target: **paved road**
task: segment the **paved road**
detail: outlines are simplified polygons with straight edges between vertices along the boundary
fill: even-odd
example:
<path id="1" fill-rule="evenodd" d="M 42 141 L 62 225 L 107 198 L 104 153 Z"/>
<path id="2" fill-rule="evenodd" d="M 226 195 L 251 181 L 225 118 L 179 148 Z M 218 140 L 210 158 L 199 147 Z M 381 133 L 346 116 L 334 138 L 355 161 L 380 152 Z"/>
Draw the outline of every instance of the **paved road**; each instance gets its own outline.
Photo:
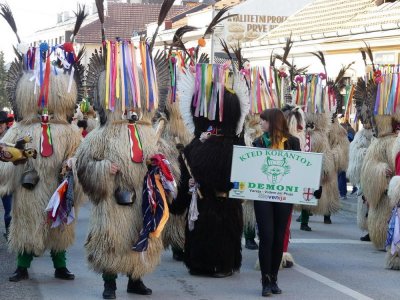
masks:
<path id="1" fill-rule="evenodd" d="M 292 239 L 290 250 L 296 261 L 295 268 L 282 270 L 279 274 L 279 284 L 283 291 L 282 295 L 272 298 L 288 299 L 400 299 L 400 272 L 385 270 L 383 266 L 385 253 L 375 250 L 370 243 L 365 243 L 358 241 L 362 233 L 356 228 L 354 212 L 343 211 L 337 215 L 332 217 L 333 225 L 324 225 L 322 217 L 312 217 L 310 221 L 313 232 L 299 231 L 299 224 L 292 219 Z M 119 276 L 117 283 L 118 287 L 117 294 L 118 299 L 251 299 L 261 299 L 260 274 L 253 268 L 258 252 L 243 249 L 243 262 L 241 272 L 227 279 L 214 279 L 190 276 L 182 263 L 175 262 L 170 251 L 164 252 L 160 266 L 154 272 L 144 278 L 145 283 L 154 290 L 152 296 L 127 295 L 126 291 L 127 277 Z M 0 299 L 101 299 L 102 287 L 101 276 L 89 270 L 86 264 L 83 245 L 87 229 L 90 204 L 82 208 L 79 217 L 79 228 L 75 245 L 69 251 L 69 267 L 76 275 L 76 280 L 72 282 L 61 281 L 54 278 L 50 254 L 34 259 L 30 273 L 31 279 L 17 284 L 7 282 L 7 276 L 15 269 L 13 256 L 5 253 L 3 241 L 0 248 Z"/>

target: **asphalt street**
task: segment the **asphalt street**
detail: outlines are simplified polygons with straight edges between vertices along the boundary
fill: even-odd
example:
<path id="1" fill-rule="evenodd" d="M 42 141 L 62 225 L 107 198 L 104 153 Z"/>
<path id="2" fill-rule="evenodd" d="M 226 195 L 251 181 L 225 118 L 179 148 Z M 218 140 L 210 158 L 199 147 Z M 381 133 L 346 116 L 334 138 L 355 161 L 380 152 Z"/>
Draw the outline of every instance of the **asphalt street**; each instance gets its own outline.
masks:
<path id="1" fill-rule="evenodd" d="M 400 299 L 400 272 L 384 269 L 384 252 L 375 250 L 371 243 L 358 241 L 363 233 L 357 228 L 355 212 L 350 210 L 332 216 L 333 225 L 324 225 L 322 216 L 312 216 L 310 222 L 313 232 L 299 231 L 300 224 L 295 221 L 298 213 L 294 214 L 292 225 L 292 237 L 289 249 L 295 259 L 296 265 L 292 268 L 279 271 L 279 285 L 283 291 L 283 295 L 275 295 L 271 298 L 283 299 Z M 76 274 L 75 281 L 63 281 L 54 278 L 50 254 L 46 253 L 43 257 L 35 258 L 29 271 L 30 279 L 19 283 L 8 282 L 8 276 L 15 270 L 15 259 L 13 254 L 8 253 L 3 238 L 0 245 L 0 299 L 101 299 L 103 284 L 101 276 L 88 269 L 85 259 L 84 243 L 89 220 L 90 205 L 88 202 L 80 211 L 76 243 L 68 250 L 68 268 Z M 243 259 L 241 271 L 230 278 L 219 279 L 190 276 L 183 264 L 172 259 L 172 253 L 167 251 L 163 254 L 161 263 L 154 273 L 145 276 L 143 280 L 153 291 L 153 296 L 141 296 L 126 293 L 127 278 L 121 275 L 117 280 L 117 299 L 194 299 L 198 300 L 213 299 L 261 299 L 260 272 L 254 269 L 258 251 L 247 250 L 243 246 Z M 349 198 L 343 207 L 354 207 L 355 198 Z M 2 223 L 0 229 L 4 231 Z"/>

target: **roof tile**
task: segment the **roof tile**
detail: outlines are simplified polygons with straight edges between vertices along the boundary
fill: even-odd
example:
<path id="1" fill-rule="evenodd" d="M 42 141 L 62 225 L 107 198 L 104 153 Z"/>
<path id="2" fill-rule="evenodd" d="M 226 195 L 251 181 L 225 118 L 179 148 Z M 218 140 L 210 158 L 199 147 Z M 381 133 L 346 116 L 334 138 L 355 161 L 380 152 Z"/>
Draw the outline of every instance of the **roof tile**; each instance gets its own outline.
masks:
<path id="1" fill-rule="evenodd" d="M 117 37 L 124 39 L 131 39 L 133 32 L 140 32 L 145 30 L 147 24 L 157 21 L 159 12 L 162 4 L 139 4 L 117 3 L 108 2 L 108 13 L 105 17 L 104 26 L 105 29 L 106 39 L 114 40 Z M 81 28 L 76 40 L 79 43 L 101 43 L 101 25 L 99 19 Z M 189 9 L 190 7 L 179 5 L 174 5 L 166 17 L 169 18 L 182 13 Z"/>

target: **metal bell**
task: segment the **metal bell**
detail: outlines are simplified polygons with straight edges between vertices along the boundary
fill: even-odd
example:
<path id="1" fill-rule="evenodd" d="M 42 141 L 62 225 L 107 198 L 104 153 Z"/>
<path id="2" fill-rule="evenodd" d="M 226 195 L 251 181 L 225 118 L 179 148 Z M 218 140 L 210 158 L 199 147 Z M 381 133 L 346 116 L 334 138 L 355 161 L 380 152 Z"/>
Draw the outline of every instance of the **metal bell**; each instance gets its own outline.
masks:
<path id="1" fill-rule="evenodd" d="M 23 187 L 29 190 L 33 190 L 39 181 L 39 176 L 36 170 L 35 169 L 31 169 L 24 172 L 21 178 L 21 183 Z"/>
<path id="2" fill-rule="evenodd" d="M 122 190 L 119 188 L 118 187 L 114 194 L 116 201 L 119 205 L 131 205 L 133 204 L 135 199 L 136 199 L 136 195 L 135 191 L 131 192 L 130 191 Z"/>

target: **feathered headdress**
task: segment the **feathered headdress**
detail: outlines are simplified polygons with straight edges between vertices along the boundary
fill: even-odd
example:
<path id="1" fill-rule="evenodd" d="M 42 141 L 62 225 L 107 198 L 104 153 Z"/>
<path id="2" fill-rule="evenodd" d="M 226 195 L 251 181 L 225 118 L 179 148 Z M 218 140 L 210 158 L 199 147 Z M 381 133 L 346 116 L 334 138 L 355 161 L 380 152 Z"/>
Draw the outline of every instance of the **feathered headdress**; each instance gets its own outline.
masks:
<path id="1" fill-rule="evenodd" d="M 109 41 L 105 40 L 104 26 L 102 25 L 102 32 L 103 46 L 101 50 L 95 51 L 90 59 L 87 76 L 87 86 L 89 95 L 93 102 L 94 106 L 100 117 L 100 122 L 103 126 L 107 120 L 107 111 L 116 112 L 121 115 L 128 112 L 139 111 L 143 113 L 157 109 L 160 103 L 167 99 L 169 84 L 169 76 L 168 61 L 165 52 L 159 52 L 154 59 L 151 53 L 151 45 L 142 39 L 137 47 L 129 41 L 118 40 L 116 41 Z M 171 1 L 164 1 L 160 14 L 159 21 L 162 23 L 167 13 L 166 9 L 172 5 Z M 100 22 L 103 24 L 104 20 L 104 10 L 103 1 L 96 1 Z M 140 57 L 141 61 L 141 68 L 139 68 L 139 61 L 137 61 L 137 53 Z"/>
<path id="2" fill-rule="evenodd" d="M 188 72 L 182 75 L 178 85 L 178 91 L 182 116 L 188 129 L 192 132 L 198 131 L 193 120 L 208 120 L 210 125 L 211 124 L 221 128 L 225 127 L 225 131 L 230 131 L 226 128 L 233 128 L 233 132 L 225 132 L 222 134 L 231 135 L 229 134 L 238 135 L 242 131 L 245 117 L 249 110 L 249 92 L 243 75 L 230 69 L 230 64 L 221 65 L 217 64 L 197 64 L 195 73 Z M 230 107 L 229 101 L 238 101 L 238 112 L 233 108 L 234 104 Z M 207 128 L 201 128 L 204 132 Z"/>
<path id="3" fill-rule="evenodd" d="M 34 71 L 36 81 L 37 85 L 40 89 L 38 93 L 39 97 L 38 104 L 41 109 L 47 109 L 47 100 L 49 89 L 50 73 L 57 74 L 57 68 L 53 66 L 63 69 L 63 72 L 67 72 L 76 82 L 78 89 L 78 93 L 77 102 L 83 95 L 83 83 L 84 69 L 80 62 L 85 50 L 82 48 L 76 56 L 73 45 L 74 38 L 87 15 L 85 12 L 85 6 L 78 6 L 77 18 L 73 32 L 72 42 L 67 42 L 63 44 L 51 45 L 43 43 L 38 47 L 30 47 L 22 44 L 18 33 L 16 24 L 10 7 L 6 4 L 0 4 L 0 13 L 10 26 L 16 35 L 19 44 L 16 48 L 14 47 L 17 57 L 12 63 L 8 72 L 5 86 L 9 100 L 13 108 L 16 120 L 21 122 L 22 118 L 19 112 L 18 104 L 16 102 L 16 93 L 18 82 L 25 72 Z M 69 91 L 71 84 L 68 85 Z"/>

